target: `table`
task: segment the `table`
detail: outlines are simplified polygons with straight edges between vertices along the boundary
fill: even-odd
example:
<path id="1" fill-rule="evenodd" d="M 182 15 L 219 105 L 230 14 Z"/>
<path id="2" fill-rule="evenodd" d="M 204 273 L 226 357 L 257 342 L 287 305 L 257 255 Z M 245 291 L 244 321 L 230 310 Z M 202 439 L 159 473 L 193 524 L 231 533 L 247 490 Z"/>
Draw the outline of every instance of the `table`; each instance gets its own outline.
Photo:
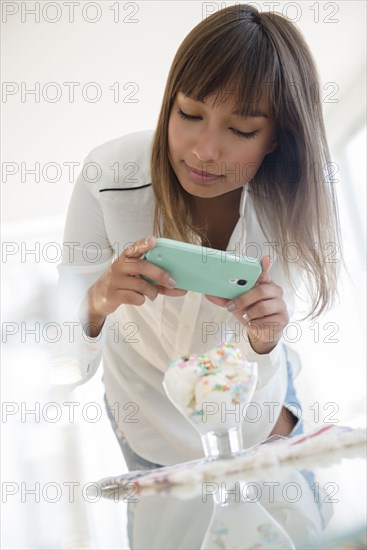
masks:
<path id="1" fill-rule="evenodd" d="M 98 506 L 103 512 L 103 517 L 114 516 L 117 506 L 125 531 L 123 544 L 115 548 L 154 549 L 277 549 L 366 548 L 365 526 L 366 521 L 366 450 L 364 445 L 360 444 L 345 449 L 290 461 L 277 466 L 248 470 L 236 475 L 217 477 L 198 484 L 190 483 L 172 487 L 163 487 L 139 493 L 132 486 L 129 494 L 99 499 Z M 104 548 L 102 540 L 100 548 Z"/>

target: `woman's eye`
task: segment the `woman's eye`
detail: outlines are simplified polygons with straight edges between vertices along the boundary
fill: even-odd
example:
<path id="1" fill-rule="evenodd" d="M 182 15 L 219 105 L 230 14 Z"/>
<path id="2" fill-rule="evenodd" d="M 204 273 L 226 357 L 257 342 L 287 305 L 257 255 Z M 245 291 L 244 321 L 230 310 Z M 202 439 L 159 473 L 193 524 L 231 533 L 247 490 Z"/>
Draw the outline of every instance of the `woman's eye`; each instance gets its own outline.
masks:
<path id="1" fill-rule="evenodd" d="M 179 108 L 178 111 L 179 116 L 184 119 L 187 120 L 196 120 L 200 118 L 201 117 L 190 115 L 184 112 Z"/>
<path id="2" fill-rule="evenodd" d="M 230 129 L 234 134 L 235 135 L 241 138 L 250 139 L 254 138 L 257 135 L 258 131 L 248 132 L 242 132 L 234 128 L 230 128 Z M 185 113 L 181 108 L 178 108 L 178 113 L 181 118 L 185 120 L 200 120 L 201 118 L 200 116 L 196 116 Z"/>
<path id="3" fill-rule="evenodd" d="M 253 138 L 257 135 L 258 131 L 248 132 L 242 132 L 236 129 L 232 128 L 231 127 L 232 132 L 240 137 L 247 139 L 249 139 Z"/>

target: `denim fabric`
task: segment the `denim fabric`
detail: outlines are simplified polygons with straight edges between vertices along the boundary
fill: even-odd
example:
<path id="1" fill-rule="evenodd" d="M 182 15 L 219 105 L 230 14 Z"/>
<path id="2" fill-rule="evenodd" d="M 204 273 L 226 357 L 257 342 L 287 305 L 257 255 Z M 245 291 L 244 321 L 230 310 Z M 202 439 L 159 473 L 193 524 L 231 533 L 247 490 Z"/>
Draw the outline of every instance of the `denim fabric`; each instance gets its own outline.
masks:
<path id="1" fill-rule="evenodd" d="M 293 380 L 292 366 L 288 358 L 287 348 L 284 344 L 284 349 L 286 357 L 287 368 L 288 380 L 287 390 L 284 403 L 284 407 L 290 411 L 290 413 L 298 419 L 294 427 L 290 433 L 289 437 L 295 436 L 303 433 L 303 428 L 302 411 L 300 403 L 297 396 Z"/>
<path id="2" fill-rule="evenodd" d="M 129 445 L 119 427 L 112 414 L 105 395 L 104 398 L 109 418 L 123 454 L 127 466 L 129 471 L 153 469 L 158 468 L 163 466 L 146 460 L 134 452 Z M 288 383 L 284 406 L 297 420 L 295 425 L 289 435 L 289 437 L 295 436 L 303 433 L 303 426 L 301 406 L 297 397 L 293 381 L 292 371 L 292 367 L 289 361 L 286 346 L 284 346 L 286 355 L 288 379 Z"/>
<path id="3" fill-rule="evenodd" d="M 127 442 L 116 421 L 112 414 L 105 395 L 104 394 L 104 399 L 106 406 L 107 412 L 119 444 L 121 449 L 124 456 L 125 461 L 129 471 L 155 469 L 163 466 L 153 463 L 144 459 L 133 451 Z"/>

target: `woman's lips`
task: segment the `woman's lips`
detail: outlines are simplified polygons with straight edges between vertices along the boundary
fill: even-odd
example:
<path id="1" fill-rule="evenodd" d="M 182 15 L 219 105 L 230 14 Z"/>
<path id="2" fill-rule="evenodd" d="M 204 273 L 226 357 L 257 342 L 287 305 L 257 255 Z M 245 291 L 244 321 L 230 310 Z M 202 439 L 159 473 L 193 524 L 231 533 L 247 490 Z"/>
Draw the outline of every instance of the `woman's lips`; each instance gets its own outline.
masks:
<path id="1" fill-rule="evenodd" d="M 195 181 L 201 183 L 211 182 L 221 177 L 221 175 L 211 174 L 206 172 L 200 171 L 191 167 L 185 163 L 186 168 L 190 177 Z"/>

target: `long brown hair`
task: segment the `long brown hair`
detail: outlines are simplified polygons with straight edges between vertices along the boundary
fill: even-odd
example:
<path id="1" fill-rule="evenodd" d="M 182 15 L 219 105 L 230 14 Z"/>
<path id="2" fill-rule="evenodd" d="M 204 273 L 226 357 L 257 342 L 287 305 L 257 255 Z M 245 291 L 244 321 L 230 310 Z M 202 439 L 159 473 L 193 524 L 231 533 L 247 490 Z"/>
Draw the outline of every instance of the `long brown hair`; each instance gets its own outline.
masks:
<path id="1" fill-rule="evenodd" d="M 235 90 L 237 106 L 245 116 L 259 101 L 265 89 L 272 114 L 277 124 L 277 148 L 265 157 L 254 178 L 247 184 L 261 228 L 269 242 L 276 242 L 283 252 L 293 242 L 298 250 L 297 263 L 302 269 L 312 301 L 309 316 L 315 317 L 332 305 L 337 292 L 337 281 L 340 259 L 327 260 L 334 247 L 339 251 L 340 243 L 338 212 L 332 178 L 328 172 L 331 165 L 323 120 L 317 72 L 311 53 L 301 34 L 289 20 L 276 13 L 260 13 L 252 6 L 242 4 L 228 7 L 214 13 L 199 23 L 186 37 L 175 55 L 168 77 L 151 151 L 151 174 L 155 200 L 154 231 L 156 235 L 192 242 L 199 233 L 193 224 L 188 205 L 191 199 L 179 183 L 168 159 L 168 123 L 173 103 L 179 90 L 196 101 L 201 101 L 210 94 Z M 284 260 L 285 273 L 292 285 L 288 260 Z"/>

